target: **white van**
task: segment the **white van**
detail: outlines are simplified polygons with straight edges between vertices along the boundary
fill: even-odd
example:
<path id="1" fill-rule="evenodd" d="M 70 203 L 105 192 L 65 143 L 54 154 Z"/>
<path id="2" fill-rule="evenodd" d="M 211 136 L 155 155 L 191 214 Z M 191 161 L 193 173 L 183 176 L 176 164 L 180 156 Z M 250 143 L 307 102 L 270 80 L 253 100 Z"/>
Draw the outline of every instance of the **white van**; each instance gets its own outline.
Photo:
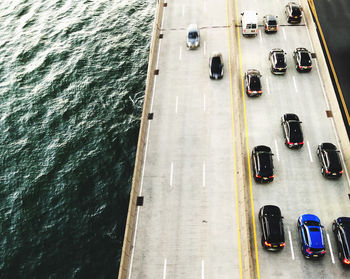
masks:
<path id="1" fill-rule="evenodd" d="M 242 32 L 243 36 L 256 36 L 258 33 L 258 13 L 255 11 L 243 11 L 245 12 L 241 13 L 242 17 L 241 20 Z"/>

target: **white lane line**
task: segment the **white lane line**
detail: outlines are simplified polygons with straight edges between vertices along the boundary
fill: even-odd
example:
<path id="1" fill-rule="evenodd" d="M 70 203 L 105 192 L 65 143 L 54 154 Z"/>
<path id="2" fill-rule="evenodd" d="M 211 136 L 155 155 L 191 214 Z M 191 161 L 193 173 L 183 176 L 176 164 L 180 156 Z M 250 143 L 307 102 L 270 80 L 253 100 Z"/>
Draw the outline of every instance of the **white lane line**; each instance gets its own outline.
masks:
<path id="1" fill-rule="evenodd" d="M 284 39 L 285 40 L 287 40 L 286 33 L 284 28 L 282 28 L 283 33 L 282 31 Z"/>
<path id="2" fill-rule="evenodd" d="M 275 138 L 274 142 L 275 142 L 276 155 L 278 162 L 280 160 L 279 157 L 278 146 L 277 145 L 277 141 Z"/>
<path id="3" fill-rule="evenodd" d="M 202 260 L 202 266 L 201 279 L 202 279 L 206 278 L 204 276 L 204 260 Z"/>
<path id="4" fill-rule="evenodd" d="M 186 6 L 182 5 L 182 14 L 183 18 L 185 14 L 185 7 Z"/>
<path id="5" fill-rule="evenodd" d="M 206 55 L 206 41 L 204 41 L 204 47 L 203 54 Z"/>
<path id="6" fill-rule="evenodd" d="M 205 162 L 203 162 L 203 177 L 202 186 L 205 187 L 205 181 L 206 183 L 205 178 L 206 172 L 205 174 L 206 168 Z"/>
<path id="7" fill-rule="evenodd" d="M 309 141 L 307 141 L 307 146 L 309 154 L 310 160 L 312 163 L 313 161 L 311 150 L 309 143 Z"/>
<path id="8" fill-rule="evenodd" d="M 176 101 L 175 112 L 177 115 L 178 109 L 178 96 L 176 96 Z"/>
<path id="9" fill-rule="evenodd" d="M 268 77 L 266 77 L 266 82 L 267 94 L 270 95 L 270 89 L 268 79 Z"/>
<path id="10" fill-rule="evenodd" d="M 173 183 L 173 162 L 171 162 L 170 173 L 170 187 L 172 187 Z"/>
<path id="11" fill-rule="evenodd" d="M 331 244 L 328 232 L 327 234 L 327 238 L 330 252 L 333 265 L 334 264 L 335 264 L 333 253 Z"/>
<path id="12" fill-rule="evenodd" d="M 204 93 L 203 98 L 203 110 L 206 111 L 206 96 Z"/>
<path id="13" fill-rule="evenodd" d="M 182 46 L 180 46 L 179 51 L 179 60 L 182 60 Z"/>
<path id="14" fill-rule="evenodd" d="M 262 44 L 262 34 L 261 33 L 263 32 L 259 32 L 259 39 Z"/>
<path id="15" fill-rule="evenodd" d="M 298 90 L 296 82 L 295 76 L 291 77 L 293 78 L 293 81 L 296 92 L 298 92 Z"/>
<path id="16" fill-rule="evenodd" d="M 163 274 L 163 279 L 166 279 L 166 274 L 167 264 L 167 260 L 165 257 L 164 261 Z"/>
<path id="17" fill-rule="evenodd" d="M 132 275 L 133 261 L 134 253 L 135 251 L 136 239 L 138 228 L 138 224 L 140 207 L 138 207 L 137 210 L 134 233 L 132 249 L 130 259 L 129 274 L 128 279 L 130 279 Z M 141 196 L 143 188 L 144 175 L 146 162 L 147 155 L 150 130 L 151 123 L 149 123 L 147 131 L 146 141 L 145 146 L 145 150 L 141 177 L 139 195 Z M 150 111 L 152 112 L 153 108 L 154 99 L 157 76 L 155 76 L 154 79 L 153 89 L 151 99 Z M 158 69 L 160 52 L 162 41 L 161 39 L 158 46 L 158 51 L 156 63 L 156 69 L 157 67 Z M 164 9 L 163 15 L 162 22 L 160 27 L 162 28 L 164 25 L 164 20 L 166 11 Z M 156 27 L 156 21 L 154 21 L 153 28 L 154 31 Z M 152 32 L 152 36 L 157 33 L 156 32 Z"/>
<path id="18" fill-rule="evenodd" d="M 288 227 L 288 232 L 290 243 L 291 252 L 292 256 L 292 260 L 295 260 L 294 252 L 293 247 L 292 239 L 291 234 L 291 232 Z"/>

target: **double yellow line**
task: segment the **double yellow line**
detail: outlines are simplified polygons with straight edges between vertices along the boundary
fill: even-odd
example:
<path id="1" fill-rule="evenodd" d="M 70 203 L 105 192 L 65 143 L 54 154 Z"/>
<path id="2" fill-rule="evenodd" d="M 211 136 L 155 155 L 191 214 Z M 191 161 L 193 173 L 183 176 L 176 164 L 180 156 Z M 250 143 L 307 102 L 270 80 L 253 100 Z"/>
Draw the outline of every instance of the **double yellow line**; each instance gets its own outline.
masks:
<path id="1" fill-rule="evenodd" d="M 235 185 L 236 211 L 238 238 L 239 259 L 240 273 L 240 278 L 243 279 L 242 264 L 241 237 L 240 221 L 239 217 L 238 194 L 237 175 L 236 155 L 235 142 L 234 144 L 235 134 L 234 123 L 233 100 L 233 96 L 231 62 L 231 44 L 230 27 L 229 8 L 230 10 L 229 0 L 226 0 L 226 4 L 227 28 L 228 41 L 229 63 L 230 87 L 231 109 L 232 126 L 233 140 L 233 149 L 234 169 L 235 177 L 234 175 Z M 256 264 L 256 274 L 258 279 L 260 279 L 260 275 L 258 255 L 258 250 L 256 236 L 256 230 L 254 210 L 251 171 L 249 160 L 248 161 L 248 169 L 249 185 L 250 195 L 251 211 L 253 227 L 254 243 L 254 247 Z M 239 32 L 239 28 L 237 25 L 236 30 L 238 42 L 238 47 L 240 67 L 241 83 L 241 90 L 243 99 L 244 119 L 245 130 L 246 138 L 246 147 L 247 157 L 250 158 L 249 153 L 248 133 L 247 124 L 246 111 L 244 90 L 243 73 L 242 61 L 240 41 Z M 235 12 L 236 10 L 235 18 L 238 23 L 238 17 L 237 0 L 235 0 Z"/>

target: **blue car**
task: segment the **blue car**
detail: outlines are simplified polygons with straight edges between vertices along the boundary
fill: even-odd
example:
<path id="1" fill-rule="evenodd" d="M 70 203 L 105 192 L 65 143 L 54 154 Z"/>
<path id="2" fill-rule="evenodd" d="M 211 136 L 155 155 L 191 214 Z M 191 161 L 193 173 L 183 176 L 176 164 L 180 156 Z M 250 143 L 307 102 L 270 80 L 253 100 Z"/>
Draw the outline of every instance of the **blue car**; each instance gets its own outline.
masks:
<path id="1" fill-rule="evenodd" d="M 301 251 L 305 257 L 310 258 L 316 258 L 324 256 L 326 252 L 325 245 L 323 229 L 320 220 L 316 215 L 309 214 L 305 214 L 300 216 L 297 223 L 298 229 L 300 235 L 301 245 Z"/>

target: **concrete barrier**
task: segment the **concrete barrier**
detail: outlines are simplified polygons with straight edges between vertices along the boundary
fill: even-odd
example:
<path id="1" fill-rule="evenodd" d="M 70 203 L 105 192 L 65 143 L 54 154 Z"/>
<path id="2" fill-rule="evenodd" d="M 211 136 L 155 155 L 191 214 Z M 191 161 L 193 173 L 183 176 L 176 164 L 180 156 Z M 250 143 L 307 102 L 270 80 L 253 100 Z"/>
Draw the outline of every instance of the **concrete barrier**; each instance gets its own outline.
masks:
<path id="1" fill-rule="evenodd" d="M 313 19 L 312 12 L 317 19 L 317 14 L 311 9 L 314 9 L 314 5 L 313 0 L 301 0 L 302 5 L 304 13 L 304 18 L 310 33 L 310 37 L 315 51 L 322 80 L 326 95 L 333 117 L 333 121 L 335 129 L 339 138 L 340 145 L 339 148 L 341 148 L 344 159 L 345 167 L 349 173 L 350 168 L 350 144 L 349 140 L 343 120 L 339 105 L 328 68 L 321 44 L 321 40 L 318 35 L 317 28 L 320 30 L 319 21 L 315 23 Z"/>
<path id="2" fill-rule="evenodd" d="M 150 106 L 153 93 L 154 77 L 154 71 L 156 66 L 158 53 L 159 37 L 161 29 L 161 25 L 163 16 L 164 0 L 157 0 L 152 36 L 150 47 L 149 61 L 147 74 L 146 85 L 141 123 L 139 132 L 137 149 L 131 190 L 127 218 L 120 264 L 118 276 L 118 279 L 124 279 L 128 277 L 129 269 L 133 246 L 133 241 L 135 232 L 135 228 L 137 212 L 137 199 L 140 193 L 140 184 L 145 153 L 145 147 L 149 123 L 148 120 L 148 113 L 150 113 Z"/>

